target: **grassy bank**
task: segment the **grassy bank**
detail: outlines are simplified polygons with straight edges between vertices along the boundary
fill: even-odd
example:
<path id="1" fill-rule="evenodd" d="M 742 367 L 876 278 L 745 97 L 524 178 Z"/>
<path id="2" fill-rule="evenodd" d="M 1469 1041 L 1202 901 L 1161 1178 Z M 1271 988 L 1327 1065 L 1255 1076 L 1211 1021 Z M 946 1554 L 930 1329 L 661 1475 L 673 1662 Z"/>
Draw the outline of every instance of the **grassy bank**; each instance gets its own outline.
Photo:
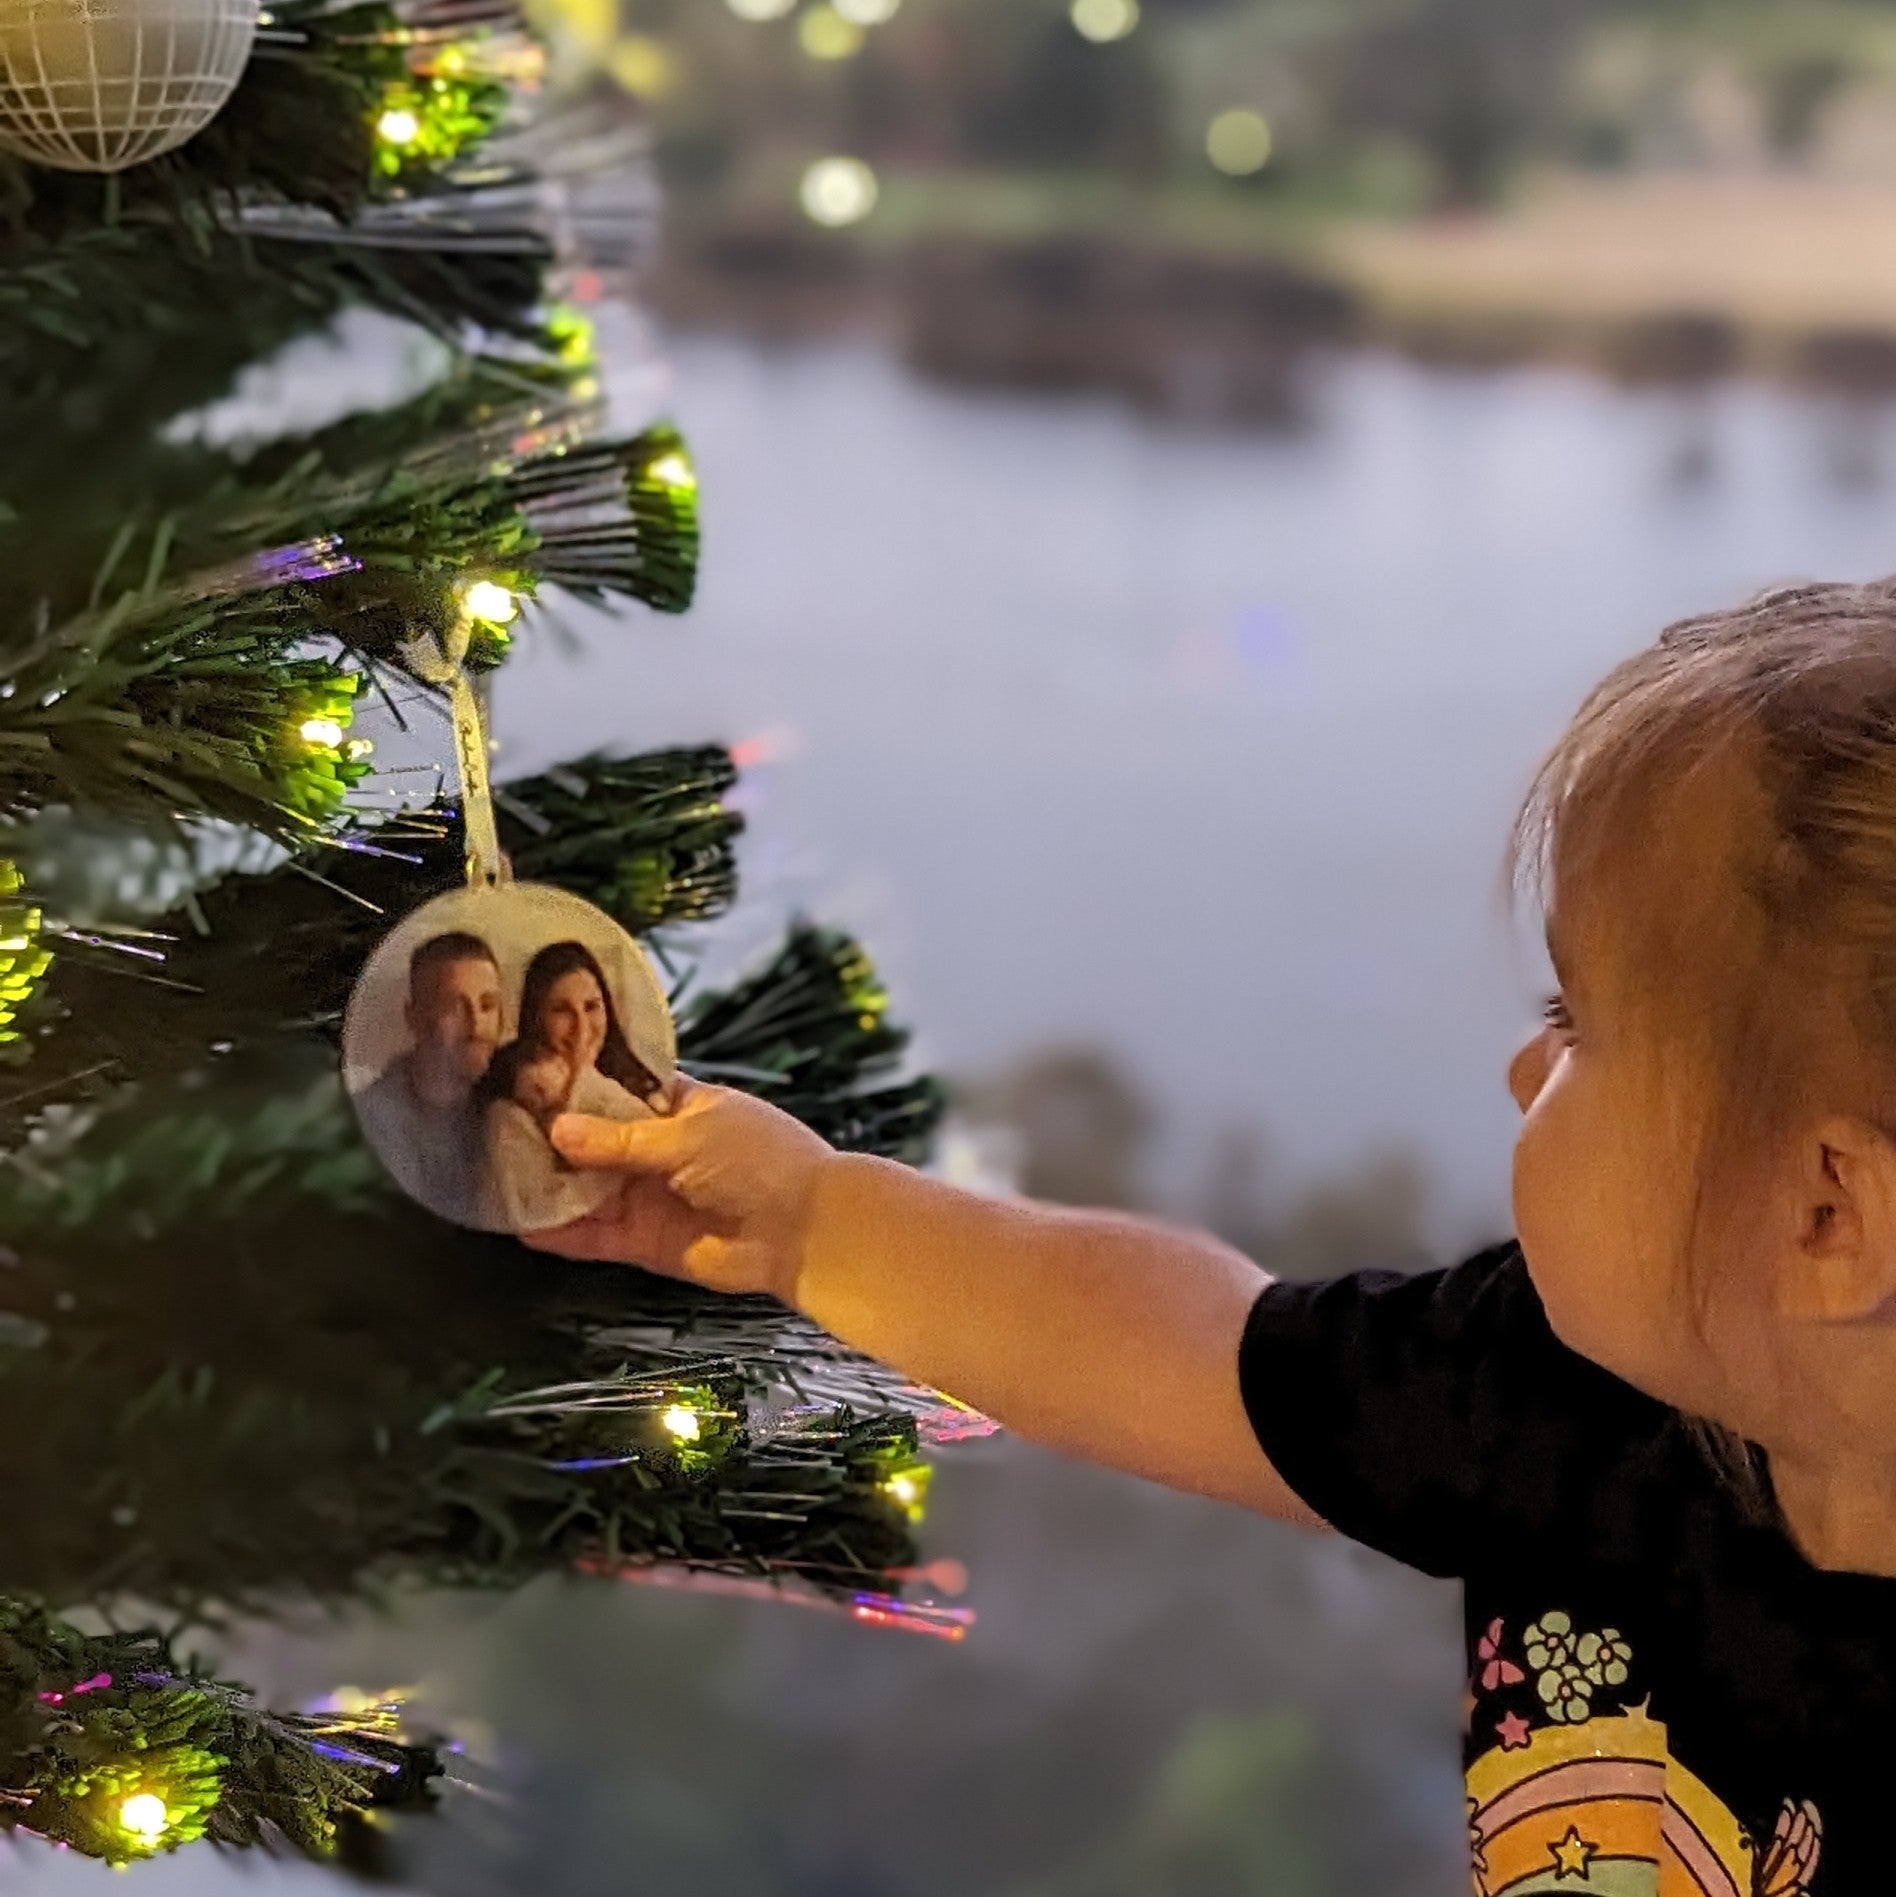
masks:
<path id="1" fill-rule="evenodd" d="M 1023 379 L 1165 381 L 1148 363 L 1183 350 L 1204 357 L 1208 329 L 1224 355 L 1360 340 L 1463 361 L 1572 360 L 1631 377 L 1684 380 L 1739 371 L 1868 388 L 1896 387 L 1896 187 L 1789 176 L 1548 174 L 1524 180 L 1505 207 L 1449 217 L 1395 214 L 1400 180 L 1376 194 L 1358 178 L 1333 191 L 1138 190 L 1101 175 L 940 174 L 885 178 L 874 216 L 848 232 L 821 232 L 774 215 L 685 232 L 680 254 L 696 315 L 716 308 L 722 276 L 734 307 L 796 309 L 819 326 L 868 306 L 927 339 L 924 365 L 975 376 Z M 987 329 L 977 348 L 941 350 L 941 299 L 954 304 L 957 324 Z M 729 260 L 769 256 L 745 284 Z"/>
<path id="2" fill-rule="evenodd" d="M 1896 369 L 1896 188 L 1788 177 L 1646 177 L 1608 183 L 1549 178 L 1502 214 L 1425 223 L 1342 221 L 1324 232 L 1305 253 L 1354 290 L 1377 328 L 1399 338 L 1464 339 L 1468 346 L 1531 355 L 1610 356 L 1632 335 L 1697 332 L 1708 366 L 1823 379 L 1884 379 Z"/>

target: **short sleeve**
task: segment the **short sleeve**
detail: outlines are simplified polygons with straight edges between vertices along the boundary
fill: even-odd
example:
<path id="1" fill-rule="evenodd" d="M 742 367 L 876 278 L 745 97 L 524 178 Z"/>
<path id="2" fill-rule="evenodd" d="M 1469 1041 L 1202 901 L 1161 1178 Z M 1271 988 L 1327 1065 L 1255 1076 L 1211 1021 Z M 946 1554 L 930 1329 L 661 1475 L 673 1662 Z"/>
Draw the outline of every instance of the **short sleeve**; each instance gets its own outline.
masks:
<path id="1" fill-rule="evenodd" d="M 1551 1515 L 1560 1491 L 1587 1486 L 1586 1465 L 1628 1417 L 1616 1394 L 1645 1401 L 1554 1338 L 1516 1243 L 1509 1240 L 1455 1265 L 1410 1275 L 1369 1270 L 1317 1283 L 1274 1282 L 1261 1293 L 1248 1316 L 1240 1347 L 1240 1385 L 1249 1420 L 1270 1462 L 1297 1496 L 1338 1531 L 1429 1575 L 1462 1577 Z"/>

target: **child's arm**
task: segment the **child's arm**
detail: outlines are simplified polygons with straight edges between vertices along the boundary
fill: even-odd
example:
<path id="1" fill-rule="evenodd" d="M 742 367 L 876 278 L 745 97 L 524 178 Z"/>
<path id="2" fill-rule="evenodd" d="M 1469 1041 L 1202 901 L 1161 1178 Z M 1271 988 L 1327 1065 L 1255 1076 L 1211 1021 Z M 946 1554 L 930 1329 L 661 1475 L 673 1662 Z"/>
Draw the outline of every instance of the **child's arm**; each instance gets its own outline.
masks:
<path id="1" fill-rule="evenodd" d="M 1028 1438 L 1172 1485 L 1240 1502 L 1283 1519 L 1321 1525 L 1269 1465 L 1247 1419 L 1238 1384 L 1239 1340 L 1249 1309 L 1269 1279 L 1250 1260 L 1212 1238 L 1124 1216 L 984 1198 L 885 1160 L 840 1154 L 777 1108 L 722 1088 L 686 1084 L 671 1115 L 628 1125 L 570 1116 L 554 1124 L 554 1142 L 574 1164 L 624 1170 L 625 1185 L 602 1214 L 527 1241 L 569 1255 L 635 1262 L 726 1291 L 766 1291 L 795 1306 L 848 1344 L 970 1404 Z"/>

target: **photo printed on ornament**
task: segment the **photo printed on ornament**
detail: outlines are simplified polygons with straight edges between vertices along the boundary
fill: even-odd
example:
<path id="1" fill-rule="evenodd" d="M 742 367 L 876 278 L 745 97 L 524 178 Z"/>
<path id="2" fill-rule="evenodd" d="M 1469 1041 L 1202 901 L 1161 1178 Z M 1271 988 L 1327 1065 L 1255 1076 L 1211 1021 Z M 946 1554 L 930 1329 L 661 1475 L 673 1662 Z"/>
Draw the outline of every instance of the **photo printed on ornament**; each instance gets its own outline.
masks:
<path id="1" fill-rule="evenodd" d="M 631 1121 L 667 1111 L 675 1072 L 675 1032 L 663 988 L 642 950 L 617 923 L 581 898 L 545 885 L 510 884 L 453 891 L 426 904 L 399 924 L 370 956 L 352 994 L 344 1022 L 342 1077 L 366 1138 L 396 1183 L 419 1203 L 455 1224 L 493 1232 L 537 1233 L 594 1213 L 617 1186 L 613 1175 L 576 1171 L 553 1149 L 548 1130 L 562 1111 Z"/>

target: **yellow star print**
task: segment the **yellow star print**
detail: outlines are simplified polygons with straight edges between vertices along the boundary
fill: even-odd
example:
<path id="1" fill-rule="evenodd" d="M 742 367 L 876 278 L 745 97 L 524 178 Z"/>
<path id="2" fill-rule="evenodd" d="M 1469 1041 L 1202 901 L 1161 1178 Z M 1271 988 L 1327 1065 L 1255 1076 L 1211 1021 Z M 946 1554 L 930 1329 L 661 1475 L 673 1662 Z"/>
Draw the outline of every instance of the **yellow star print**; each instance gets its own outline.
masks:
<path id="1" fill-rule="evenodd" d="M 1584 1880 L 1588 1878 L 1590 1858 L 1599 1850 L 1597 1845 L 1582 1838 L 1576 1826 L 1570 1825 L 1564 1837 L 1549 1848 L 1555 1858 L 1555 1881 L 1576 1877 Z"/>

